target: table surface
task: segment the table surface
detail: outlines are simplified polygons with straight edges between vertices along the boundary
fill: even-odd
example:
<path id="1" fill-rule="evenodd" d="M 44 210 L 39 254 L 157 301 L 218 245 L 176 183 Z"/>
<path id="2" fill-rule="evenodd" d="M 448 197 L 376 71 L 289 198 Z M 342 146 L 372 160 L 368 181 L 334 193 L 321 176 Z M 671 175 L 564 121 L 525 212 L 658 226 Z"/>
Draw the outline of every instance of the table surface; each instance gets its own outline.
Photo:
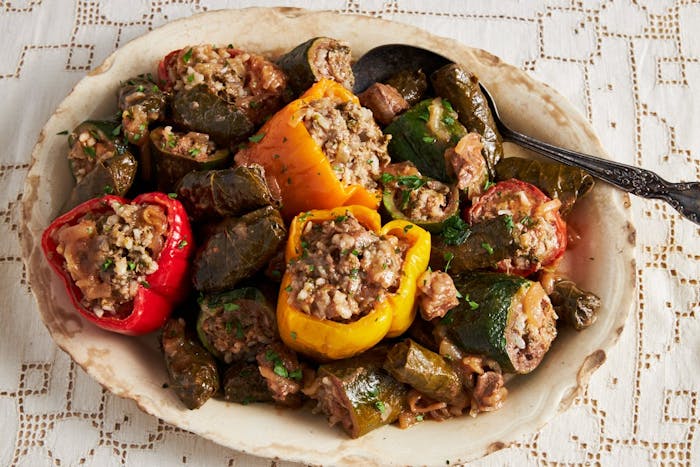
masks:
<path id="1" fill-rule="evenodd" d="M 0 274 L 1 320 L 0 341 L 0 465 L 286 465 L 225 449 L 141 412 L 135 404 L 107 393 L 56 347 L 40 320 L 22 261 L 18 233 L 24 179 L 29 167 L 30 153 L 40 129 L 74 84 L 117 48 L 133 38 L 174 19 L 209 10 L 253 6 L 308 6 L 306 1 L 125 0 L 111 2 L 87 0 L 17 0 L 0 2 L 0 96 L 4 105 L 0 118 Z M 313 8 L 368 15 L 408 23 L 489 51 L 547 83 L 566 96 L 592 124 L 612 159 L 652 169 L 669 180 L 700 180 L 700 2 L 693 0 L 565 0 L 497 1 L 325 0 L 313 2 Z M 660 202 L 631 199 L 637 235 L 637 302 L 617 345 L 573 406 L 535 433 L 523 437 L 510 446 L 473 464 L 477 465 L 591 464 L 614 465 L 700 464 L 700 412 L 697 405 L 700 388 L 700 286 L 700 229 Z"/>

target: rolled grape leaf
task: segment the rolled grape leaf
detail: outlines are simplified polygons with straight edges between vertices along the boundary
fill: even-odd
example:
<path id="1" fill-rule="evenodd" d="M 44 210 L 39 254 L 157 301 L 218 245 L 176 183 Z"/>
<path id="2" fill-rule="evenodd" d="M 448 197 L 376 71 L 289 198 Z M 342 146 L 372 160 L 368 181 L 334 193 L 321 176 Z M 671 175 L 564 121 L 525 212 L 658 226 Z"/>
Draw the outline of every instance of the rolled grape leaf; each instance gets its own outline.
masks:
<path id="1" fill-rule="evenodd" d="M 265 267 L 286 237 L 286 229 L 278 211 L 269 206 L 244 215 L 239 218 L 229 218 L 217 225 L 198 251 L 193 262 L 193 283 L 197 290 L 207 292 L 218 292 L 234 288 L 240 281 L 251 276 Z"/>
<path id="2" fill-rule="evenodd" d="M 196 409 L 202 405 L 219 390 L 219 380 L 217 367 L 213 357 L 193 338 L 187 332 L 184 320 L 172 318 L 166 323 L 162 331 L 161 342 L 166 366 L 170 379 L 172 388 L 183 403 L 190 409 Z"/>
<path id="3" fill-rule="evenodd" d="M 173 121 L 179 126 L 190 131 L 194 131 L 207 134 L 221 147 L 227 148 L 243 141 L 253 132 L 254 126 L 243 110 L 234 105 L 227 102 L 222 98 L 211 93 L 206 85 L 198 85 L 189 90 L 178 91 L 173 97 L 172 106 L 172 113 Z"/>
<path id="4" fill-rule="evenodd" d="M 258 165 L 251 165 L 211 171 L 194 171 L 187 174 L 181 179 L 176 189 L 179 199 L 185 206 L 190 217 L 196 221 L 236 216 L 270 205 L 278 205 L 278 200 L 274 198 L 267 184 L 264 174 L 264 169 Z"/>
<path id="5" fill-rule="evenodd" d="M 453 404 L 464 402 L 466 396 L 462 390 L 462 382 L 458 374 L 442 356 L 418 344 L 409 338 L 391 347 L 384 363 L 384 368 L 396 379 L 411 386 L 417 390 L 433 399 Z"/>
<path id="6" fill-rule="evenodd" d="M 557 280 L 554 285 L 554 289 L 550 296 L 554 308 L 561 321 L 570 325 L 576 330 L 580 331 L 592 325 L 596 320 L 600 308 L 601 302 L 599 297 L 592 293 L 581 289 L 572 281 L 568 280 Z"/>
<path id="7" fill-rule="evenodd" d="M 431 76 L 431 81 L 437 95 L 446 99 L 451 103 L 459 116 L 459 121 L 466 127 L 469 132 L 476 132 L 481 135 L 483 146 L 482 153 L 486 160 L 490 175 L 493 177 L 496 165 L 503 155 L 502 139 L 496 125 L 485 97 L 481 91 L 477 77 L 461 65 L 453 63 L 436 70 Z"/>
<path id="8" fill-rule="evenodd" d="M 558 198 L 562 203 L 560 211 L 563 215 L 568 214 L 576 202 L 593 188 L 595 181 L 590 174 L 581 169 L 554 162 L 543 161 L 514 157 L 509 157 L 501 160 L 496 166 L 496 180 L 500 181 L 515 178 L 535 185 L 551 198 Z"/>

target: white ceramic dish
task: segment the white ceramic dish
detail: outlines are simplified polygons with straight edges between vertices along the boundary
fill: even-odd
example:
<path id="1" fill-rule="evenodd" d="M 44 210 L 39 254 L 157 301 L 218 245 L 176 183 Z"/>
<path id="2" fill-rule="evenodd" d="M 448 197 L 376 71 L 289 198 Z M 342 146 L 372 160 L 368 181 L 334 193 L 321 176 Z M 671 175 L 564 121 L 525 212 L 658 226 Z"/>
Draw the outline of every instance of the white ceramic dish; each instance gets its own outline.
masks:
<path id="1" fill-rule="evenodd" d="M 356 440 L 349 439 L 340 429 L 328 427 L 323 416 L 313 416 L 308 410 L 284 410 L 265 404 L 242 406 L 213 399 L 196 411 L 186 410 L 171 390 L 162 387 L 167 377 L 154 335 L 135 339 L 102 331 L 82 319 L 73 309 L 60 281 L 49 268 L 40 250 L 40 234 L 55 216 L 69 192 L 72 181 L 65 158 L 67 148 L 64 136 L 55 135 L 87 118 L 108 116 L 116 109 L 116 91 L 119 81 L 144 72 L 153 71 L 159 59 L 171 50 L 194 43 L 230 43 L 252 51 L 275 54 L 315 36 L 326 35 L 349 41 L 356 55 L 379 44 L 401 42 L 432 49 L 462 63 L 477 73 L 494 95 L 506 121 L 516 129 L 551 142 L 596 155 L 606 154 L 588 123 L 570 104 L 554 91 L 492 55 L 405 25 L 371 18 L 282 8 L 270 9 L 258 8 L 211 12 L 172 22 L 125 45 L 78 83 L 45 126 L 34 149 L 23 199 L 22 245 L 30 279 L 42 318 L 56 343 L 103 386 L 118 396 L 133 399 L 144 411 L 228 447 L 257 455 L 316 464 L 441 464 L 468 461 L 504 447 L 525 432 L 537 430 L 554 415 L 568 407 L 606 357 L 621 332 L 634 300 L 635 272 L 633 251 L 635 231 L 631 223 L 628 196 L 601 183 L 577 206 L 570 223 L 583 238 L 567 253 L 564 267 L 573 279 L 602 297 L 603 307 L 596 325 L 582 333 L 563 331 L 541 366 L 529 376 L 514 378 L 509 384 L 510 396 L 501 411 L 439 423 L 427 421 L 404 431 L 390 425 Z M 507 145 L 507 153 L 522 153 L 518 148 Z"/>

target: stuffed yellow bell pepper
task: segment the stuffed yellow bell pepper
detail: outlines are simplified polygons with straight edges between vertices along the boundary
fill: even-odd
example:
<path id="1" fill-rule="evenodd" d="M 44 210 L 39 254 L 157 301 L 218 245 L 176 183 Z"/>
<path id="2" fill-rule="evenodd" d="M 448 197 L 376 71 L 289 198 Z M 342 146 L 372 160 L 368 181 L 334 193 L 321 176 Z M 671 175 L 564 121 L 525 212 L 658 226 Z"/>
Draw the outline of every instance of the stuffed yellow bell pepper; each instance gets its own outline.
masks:
<path id="1" fill-rule="evenodd" d="M 315 210 L 302 213 L 292 221 L 285 253 L 288 266 L 281 284 L 277 308 L 277 320 L 281 338 L 292 349 L 322 361 L 346 358 L 360 353 L 370 348 L 386 337 L 395 337 L 406 331 L 415 318 L 417 279 L 427 269 L 430 253 L 430 233 L 405 220 L 393 220 L 382 227 L 379 214 L 375 210 L 355 205 L 325 210 Z M 374 279 L 383 280 L 382 271 L 387 271 L 388 277 L 395 276 L 396 282 L 387 289 L 371 289 Z M 355 300 L 361 304 L 364 295 L 367 307 L 351 317 L 342 312 L 353 307 L 347 304 Z M 381 252 L 390 252 L 387 256 L 381 256 Z"/>
<path id="2" fill-rule="evenodd" d="M 371 141 L 365 141 L 357 148 L 348 146 L 348 141 L 342 140 L 339 132 L 328 125 L 337 125 L 338 113 L 333 117 L 326 116 L 314 106 L 323 101 L 327 102 L 326 110 L 349 103 L 359 106 L 358 98 L 337 82 L 327 79 L 322 79 L 311 87 L 298 99 L 292 102 L 272 116 L 250 140 L 249 146 L 239 151 L 234 158 L 239 165 L 258 164 L 264 166 L 268 180 L 273 179 L 280 188 L 282 203 L 281 211 L 286 220 L 301 212 L 313 209 L 327 209 L 347 205 L 361 205 L 376 209 L 381 199 L 381 192 L 376 182 L 381 173 L 380 167 L 389 162 L 386 147 L 389 138 L 384 135 L 368 113 L 366 121 L 361 119 L 339 123 L 344 132 L 362 131 L 362 135 L 371 135 Z M 367 176 L 362 177 L 363 183 L 344 183 L 343 174 L 351 169 L 345 167 L 339 155 L 335 160 L 324 151 L 323 147 L 332 147 L 347 158 L 358 158 L 362 155 L 362 164 L 355 164 L 352 171 L 367 171 Z M 325 140 L 324 146 L 319 145 L 307 128 L 307 120 L 320 122 L 316 128 L 317 137 Z"/>

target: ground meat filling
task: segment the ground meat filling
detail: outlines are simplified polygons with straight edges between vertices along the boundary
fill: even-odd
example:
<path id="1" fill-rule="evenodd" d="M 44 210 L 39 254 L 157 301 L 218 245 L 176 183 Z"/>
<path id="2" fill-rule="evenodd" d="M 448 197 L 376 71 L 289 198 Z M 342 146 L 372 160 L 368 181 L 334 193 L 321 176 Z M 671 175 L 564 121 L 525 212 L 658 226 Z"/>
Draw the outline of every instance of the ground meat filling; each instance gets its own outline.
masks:
<path id="1" fill-rule="evenodd" d="M 335 219 L 318 223 L 308 222 L 301 238 L 302 251 L 300 257 L 290 265 L 288 270 L 292 276 L 289 294 L 289 303 L 306 313 L 319 318 L 345 322 L 357 319 L 367 314 L 389 294 L 395 292 L 399 286 L 404 258 L 408 245 L 394 236 L 380 236 L 362 226 L 350 213 Z"/>
<path id="2" fill-rule="evenodd" d="M 541 361 L 557 334 L 556 327 L 557 316 L 546 293 L 539 283 L 533 283 L 529 287 L 521 289 L 513 301 L 515 309 L 511 314 L 512 318 L 507 324 L 506 335 L 506 350 L 517 372 L 522 373 L 528 372 L 535 368 Z"/>
<path id="3" fill-rule="evenodd" d="M 369 189 L 376 189 L 378 180 L 381 174 L 381 168 L 390 163 L 387 148 L 390 137 L 384 134 L 374 121 L 371 111 L 352 102 L 337 102 L 330 98 L 322 98 L 309 103 L 303 116 L 303 121 L 308 131 L 314 140 L 322 149 L 332 166 L 339 181 L 346 185 L 361 185 Z"/>
<path id="4" fill-rule="evenodd" d="M 284 94 L 287 83 L 286 75 L 271 62 L 260 56 L 229 47 L 216 47 L 206 44 L 181 49 L 168 71 L 169 78 L 174 84 L 174 91 L 189 90 L 200 84 L 206 84 L 211 92 L 242 109 L 255 124 L 261 123 L 264 117 L 278 109 L 283 103 Z"/>
<path id="5" fill-rule="evenodd" d="M 75 141 L 68 154 L 68 158 L 77 183 L 80 183 L 86 175 L 93 171 L 97 164 L 111 158 L 115 155 L 115 149 L 113 143 L 103 141 L 98 135 L 88 130 L 84 130 L 75 136 Z"/>
<path id="6" fill-rule="evenodd" d="M 459 304 L 458 292 L 451 277 L 446 272 L 426 270 L 418 279 L 418 297 L 421 316 L 427 321 L 437 318 L 444 317 L 449 310 L 455 307 Z"/>
<path id="7" fill-rule="evenodd" d="M 62 227 L 56 232 L 57 252 L 65 257 L 65 266 L 76 285 L 83 294 L 82 304 L 99 317 L 106 315 L 122 318 L 124 313 L 129 313 L 121 306 L 133 300 L 140 285 L 147 284 L 146 277 L 159 269 L 156 261 L 164 243 L 168 225 L 166 214 L 161 207 L 154 205 L 136 205 L 113 202 L 110 206 L 112 211 L 97 216 L 87 215 L 76 224 Z"/>
<path id="8" fill-rule="evenodd" d="M 341 42 L 335 43 L 326 47 L 320 47 L 316 49 L 316 54 L 314 58 L 314 65 L 317 71 L 320 76 L 328 77 L 340 83 L 347 89 L 352 90 L 355 79 L 351 67 L 351 52 L 350 47 L 346 44 Z"/>
<path id="9" fill-rule="evenodd" d="M 193 159 L 200 162 L 205 161 L 216 151 L 215 143 L 211 141 L 208 134 L 195 132 L 182 133 L 173 131 L 172 126 L 165 126 L 157 139 L 156 144 L 165 152 Z"/>

